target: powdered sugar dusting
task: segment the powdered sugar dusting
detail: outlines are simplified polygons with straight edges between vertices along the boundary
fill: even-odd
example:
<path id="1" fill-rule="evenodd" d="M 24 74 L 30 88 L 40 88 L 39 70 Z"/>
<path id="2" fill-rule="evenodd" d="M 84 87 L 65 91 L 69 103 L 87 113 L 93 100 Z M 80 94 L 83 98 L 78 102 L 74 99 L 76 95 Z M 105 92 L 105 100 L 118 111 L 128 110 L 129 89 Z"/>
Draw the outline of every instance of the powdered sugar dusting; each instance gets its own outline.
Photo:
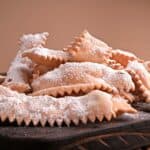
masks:
<path id="1" fill-rule="evenodd" d="M 135 88 L 135 86 L 130 75 L 125 71 L 123 70 L 114 70 L 112 73 L 112 71 L 110 72 L 106 72 L 104 77 L 103 75 L 103 79 L 108 82 L 108 83 L 112 85 L 121 91 L 123 90 L 127 91 L 131 91 L 130 90 Z"/>
<path id="2" fill-rule="evenodd" d="M 18 86 L 20 87 L 18 88 L 23 88 L 19 91 L 23 92 L 27 92 L 26 91 L 30 90 L 30 87 L 28 83 L 32 73 L 34 63 L 29 59 L 28 58 L 24 58 L 22 57 L 22 53 L 29 48 L 38 47 L 42 47 L 43 43 L 44 45 L 47 38 L 48 34 L 47 32 L 43 32 L 45 33 L 30 34 L 24 35 L 20 38 L 21 46 L 20 44 L 20 49 L 17 54 L 15 58 L 11 64 L 7 73 L 6 79 L 5 80 L 3 84 L 3 85 L 8 86 L 13 86 L 15 87 L 16 91 L 18 89 L 14 86 Z M 18 85 L 22 85 L 20 86 Z"/>
<path id="3" fill-rule="evenodd" d="M 49 58 L 57 57 L 55 58 L 60 57 L 65 58 L 69 55 L 65 52 L 60 50 L 56 50 L 40 47 L 35 47 L 37 48 L 33 48 L 24 52 L 24 53 L 28 52 L 26 53 L 34 53 L 41 56 L 46 57 L 44 58 L 51 57 Z"/>
<path id="4" fill-rule="evenodd" d="M 27 96 L 24 94 L 20 94 L 16 92 L 14 92 L 4 87 L 0 86 L 0 114 L 6 113 L 7 115 L 14 114 L 16 118 L 20 116 L 22 118 L 26 118 L 27 116 L 32 119 L 35 119 L 42 120 L 42 117 L 45 117 L 53 120 L 60 119 L 70 118 L 71 116 L 69 115 L 73 114 L 78 118 L 84 115 L 86 116 L 88 113 L 88 109 L 86 106 L 86 104 L 82 103 L 82 99 L 85 97 L 66 97 L 57 99 L 50 96 L 37 96 L 33 97 L 31 96 Z"/>
<path id="5" fill-rule="evenodd" d="M 92 44 L 93 48 L 93 49 L 105 52 L 106 50 L 107 52 L 110 48 L 107 44 L 100 40 L 92 36 L 88 31 L 84 31 L 83 35 L 85 36 L 85 40 L 87 43 L 87 41 Z M 95 49 L 94 47 L 95 45 Z"/>
<path id="6" fill-rule="evenodd" d="M 26 34 L 21 37 L 20 40 L 20 50 L 24 50 L 29 49 L 33 47 L 42 47 L 42 45 L 44 45 L 47 38 L 49 34 L 48 32 L 44 32 L 42 33 L 30 34 Z"/>
<path id="7" fill-rule="evenodd" d="M 24 95 L 26 94 L 20 94 L 2 86 L 0 86 L 0 117 L 1 117 L 5 116 L 11 118 L 9 117 L 19 118 L 22 120 L 24 120 L 28 119 L 30 121 L 37 120 L 37 122 L 45 120 L 46 121 L 54 122 L 56 121 L 60 126 L 63 121 L 67 120 L 74 121 L 82 119 L 80 120 L 84 122 L 85 122 L 84 118 L 88 119 L 91 113 L 92 112 L 95 116 L 93 117 L 96 117 L 101 118 L 106 117 L 106 119 L 110 120 L 113 114 L 114 115 L 118 113 L 116 112 L 123 109 L 118 107 L 120 106 L 118 105 L 114 105 L 113 107 L 113 102 L 111 101 L 112 97 L 112 95 L 99 91 L 93 91 L 86 95 L 77 97 L 70 96 L 61 98 L 56 98 L 49 96 L 35 96 L 35 97 Z M 124 112 L 133 112 L 134 114 L 135 110 L 129 105 L 125 103 L 126 111 Z M 61 121 L 60 122 L 59 124 L 57 121 Z M 3 94 L 6 93 L 8 94 Z"/>
<path id="8" fill-rule="evenodd" d="M 18 53 L 15 58 L 11 64 L 7 73 L 7 75 L 3 84 L 3 85 L 7 86 L 12 85 L 17 83 L 22 84 L 28 84 L 28 77 L 31 76 L 33 63 L 30 59 L 26 58 L 22 58 L 22 54 L 21 51 L 18 51 Z M 27 90 L 29 89 L 25 89 L 23 90 Z"/>
<path id="9" fill-rule="evenodd" d="M 99 80 L 103 80 L 110 85 L 119 89 L 120 88 L 127 90 L 127 91 L 133 88 L 135 86 L 134 85 L 130 76 L 127 72 L 124 71 L 114 70 L 102 64 L 93 63 L 89 62 L 84 62 L 82 63 L 67 63 L 60 65 L 60 67 L 52 71 L 50 71 L 43 75 L 33 81 L 32 86 L 35 91 L 38 90 L 53 87 L 67 85 L 71 85 L 81 83 L 99 83 Z"/>
<path id="10" fill-rule="evenodd" d="M 111 54 L 110 52 L 111 48 L 105 43 L 100 40 L 99 40 L 91 35 L 86 31 L 84 31 L 75 41 L 68 46 L 67 50 L 70 54 L 72 57 L 70 59 L 71 61 L 84 62 L 88 61 L 93 62 L 101 63 L 105 63 L 107 58 L 109 58 Z"/>
<path id="11" fill-rule="evenodd" d="M 147 71 L 142 63 L 139 63 L 139 62 L 135 60 L 136 61 L 132 61 L 128 63 L 127 68 L 128 69 L 132 69 L 136 71 L 141 71 L 145 73 L 147 72 Z"/>
<path id="12" fill-rule="evenodd" d="M 126 69 L 133 70 L 140 76 L 140 78 L 145 86 L 150 89 L 150 81 L 149 83 L 150 79 L 150 73 L 148 72 L 143 64 L 138 62 L 139 61 L 132 61 L 130 62 L 129 62 L 126 68 Z"/>

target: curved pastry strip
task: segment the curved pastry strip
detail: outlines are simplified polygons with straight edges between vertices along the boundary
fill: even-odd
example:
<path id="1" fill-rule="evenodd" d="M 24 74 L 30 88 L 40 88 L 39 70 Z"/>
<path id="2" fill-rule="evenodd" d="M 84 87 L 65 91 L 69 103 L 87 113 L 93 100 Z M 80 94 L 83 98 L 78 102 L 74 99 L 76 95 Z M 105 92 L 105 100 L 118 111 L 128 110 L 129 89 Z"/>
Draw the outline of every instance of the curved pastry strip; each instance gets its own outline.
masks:
<path id="1" fill-rule="evenodd" d="M 29 59 L 25 58 L 21 58 L 20 53 L 19 51 L 16 57 L 9 68 L 8 73 L 7 71 L 7 75 L 4 82 L 3 81 L 3 85 L 8 87 L 19 92 L 26 92 L 30 91 L 29 78 L 31 77 L 32 73 L 32 63 Z"/>
<path id="2" fill-rule="evenodd" d="M 132 77 L 133 81 L 134 81 L 135 85 L 136 88 L 134 93 L 138 96 L 133 100 L 139 101 L 137 100 L 143 100 L 147 102 L 150 102 L 150 90 L 146 87 L 145 86 L 142 81 L 140 75 L 138 74 L 133 70 L 128 70 L 128 71 Z"/>
<path id="3" fill-rule="evenodd" d="M 57 67 L 61 64 L 67 61 L 69 56 L 68 53 L 65 52 L 60 50 L 55 50 L 44 48 L 36 47 L 38 48 L 33 48 L 24 52 L 23 55 L 23 57 L 27 57 L 31 59 L 34 62 L 40 65 L 43 65 L 48 67 L 49 69 L 50 70 Z"/>
<path id="4" fill-rule="evenodd" d="M 123 69 L 127 65 L 129 61 L 136 60 L 141 61 L 140 59 L 136 57 L 133 53 L 117 49 L 118 50 L 114 50 L 105 43 L 97 39 L 88 33 L 88 31 L 84 31 L 77 37 L 75 39 L 68 47 L 64 49 L 65 51 L 69 52 L 70 56 L 70 61 L 85 62 L 85 61 L 92 62 L 101 63 L 106 64 L 114 69 Z"/>
<path id="5" fill-rule="evenodd" d="M 77 37 L 75 39 L 67 48 L 64 48 L 64 51 L 68 52 L 70 55 L 70 61 L 84 62 L 85 61 L 92 62 L 103 63 L 107 62 L 107 60 L 110 56 L 111 55 L 110 52 L 111 48 L 105 43 L 101 41 L 94 37 L 85 30 Z"/>
<path id="6" fill-rule="evenodd" d="M 79 95 L 77 96 L 82 95 L 88 93 L 93 90 L 100 90 L 105 91 L 109 93 L 115 93 L 113 94 L 117 93 L 115 88 L 113 88 L 108 84 L 102 81 L 103 82 L 95 83 L 85 83 L 73 85 L 69 85 L 53 87 L 40 90 L 36 91 L 31 94 L 33 96 L 48 95 L 56 97 L 59 97 L 71 95 Z"/>
<path id="7" fill-rule="evenodd" d="M 141 63 L 137 61 L 131 61 L 133 62 L 129 62 L 126 68 L 130 70 L 134 70 L 136 74 L 138 74 L 140 78 L 140 79 L 145 87 L 149 89 L 150 91 L 150 73 L 148 72 L 143 64 L 144 63 Z"/>
<path id="8" fill-rule="evenodd" d="M 129 105 L 125 100 L 118 96 L 119 97 L 114 97 L 111 95 L 104 92 L 98 91 L 93 91 L 90 93 L 86 95 L 78 97 L 71 97 L 55 98 L 48 96 L 37 96 L 35 97 L 27 96 L 23 94 L 18 94 L 14 93 L 15 96 L 7 89 L 1 86 L 0 87 L 0 94 L 2 90 L 3 92 L 0 96 L 0 117 L 2 122 L 3 122 L 7 119 L 7 117 L 10 122 L 14 122 L 16 120 L 18 125 L 20 125 L 24 122 L 27 127 L 31 122 L 32 122 L 34 126 L 38 125 L 39 122 L 42 126 L 45 126 L 47 122 L 48 122 L 50 126 L 54 126 L 54 124 L 61 126 L 63 122 L 64 122 L 68 127 L 72 121 L 75 125 L 78 125 L 80 121 L 85 124 L 86 124 L 88 120 L 94 123 L 97 118 L 100 122 L 104 119 L 105 117 L 108 121 L 123 113 L 127 112 L 128 113 L 136 113 L 136 110 Z M 10 93 L 11 93 L 10 97 L 9 94 L 5 95 L 4 93 Z"/>
<path id="9" fill-rule="evenodd" d="M 118 49 L 110 51 L 112 52 L 112 57 L 110 58 L 116 61 L 116 62 L 121 64 L 122 66 L 126 67 L 128 65 L 129 61 L 131 61 L 136 60 L 141 61 L 137 56 L 130 52 L 125 51 Z"/>
<path id="10" fill-rule="evenodd" d="M 24 58 L 22 57 L 22 53 L 27 49 L 33 47 L 38 47 L 36 46 L 42 47 L 42 44 L 45 44 L 45 40 L 47 39 L 48 33 L 44 32 L 44 33 L 31 34 L 23 35 L 20 39 L 20 49 L 17 54 L 14 60 L 11 64 L 7 73 L 6 79 L 5 80 L 3 84 L 3 85 L 8 87 L 19 92 L 26 92 L 30 91 L 29 79 L 31 78 L 32 74 L 33 66 L 34 66 L 33 62 L 29 59 L 28 58 Z"/>
<path id="11" fill-rule="evenodd" d="M 51 88 L 56 90 L 56 92 L 61 92 L 61 90 L 59 90 L 64 88 L 63 92 L 66 93 L 69 87 L 71 89 L 68 91 L 74 91 L 78 86 L 77 90 L 81 90 L 81 85 L 86 85 L 83 88 L 89 89 L 89 85 L 94 85 L 94 87 L 104 87 L 110 87 L 110 88 L 106 88 L 106 91 L 111 88 L 113 90 L 108 90 L 110 91 L 114 91 L 113 89 L 124 90 L 128 92 L 131 90 L 134 90 L 134 84 L 129 74 L 126 72 L 122 70 L 114 70 L 104 65 L 95 63 L 87 62 L 83 62 L 81 63 L 66 63 L 59 66 L 59 67 L 52 71 L 50 71 L 36 79 L 32 81 L 32 87 L 34 92 L 37 91 L 45 89 L 44 94 L 48 87 L 48 91 L 51 91 L 50 87 Z"/>

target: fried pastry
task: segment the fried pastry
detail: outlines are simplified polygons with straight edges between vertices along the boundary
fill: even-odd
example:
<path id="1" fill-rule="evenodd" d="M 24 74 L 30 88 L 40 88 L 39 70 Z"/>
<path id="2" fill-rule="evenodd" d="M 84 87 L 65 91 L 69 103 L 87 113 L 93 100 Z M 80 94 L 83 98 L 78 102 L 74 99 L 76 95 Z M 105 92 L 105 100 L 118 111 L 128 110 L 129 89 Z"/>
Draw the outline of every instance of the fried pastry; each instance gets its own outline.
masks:
<path id="1" fill-rule="evenodd" d="M 30 91 L 30 87 L 28 79 L 29 79 L 30 76 L 31 78 L 32 72 L 32 63 L 29 59 L 25 58 L 22 59 L 20 55 L 20 52 L 19 52 L 16 57 L 14 61 L 12 63 L 7 73 L 7 75 L 4 82 L 3 81 L 3 85 L 8 87 L 19 92 L 26 92 Z"/>
<path id="2" fill-rule="evenodd" d="M 129 62 L 137 60 L 138 61 L 143 61 L 141 60 L 134 54 L 130 52 L 118 49 L 114 50 L 111 51 L 112 55 L 111 59 L 115 61 L 124 67 L 126 67 L 127 66 Z"/>
<path id="3" fill-rule="evenodd" d="M 139 75 L 137 74 L 136 73 L 134 70 L 128 70 L 129 74 L 130 73 L 135 84 L 135 88 L 136 86 L 134 93 L 135 97 L 134 101 L 142 101 L 142 100 L 146 102 L 150 102 L 150 90 L 145 87 L 141 80 Z"/>
<path id="4" fill-rule="evenodd" d="M 123 70 L 114 70 L 102 64 L 93 63 L 89 62 L 75 63 L 71 62 L 73 63 L 66 63 L 61 65 L 57 68 L 52 71 L 50 71 L 36 79 L 31 83 L 33 90 L 33 95 L 50 95 L 55 96 L 60 95 L 62 96 L 66 94 L 72 95 L 70 94 L 75 93 L 77 94 L 81 92 L 86 93 L 94 89 L 98 89 L 103 90 L 107 92 L 114 92 L 118 90 L 122 91 L 123 90 L 128 91 L 126 92 L 132 91 L 135 89 L 134 84 L 129 74 Z"/>
<path id="5" fill-rule="evenodd" d="M 48 33 L 39 33 L 37 34 L 33 34 L 23 35 L 20 39 L 20 49 L 17 54 L 15 58 L 11 64 L 8 70 L 6 78 L 3 84 L 3 85 L 8 87 L 19 92 L 29 92 L 31 89 L 29 83 L 29 79 L 31 78 L 34 64 L 31 60 L 25 57 L 23 59 L 22 54 L 26 49 L 34 47 L 42 47 L 43 44 L 45 44 L 45 41 L 48 35 Z"/>
<path id="6" fill-rule="evenodd" d="M 100 40 L 94 37 L 86 31 L 83 31 L 65 50 L 55 50 L 42 47 L 45 43 L 48 36 L 48 32 L 23 35 L 20 39 L 20 48 L 14 60 L 11 64 L 5 79 L 0 76 L 0 83 L 3 82 L 0 86 L 0 118 L 3 123 L 7 118 L 10 122 L 17 121 L 18 126 L 24 123 L 27 127 L 31 122 L 35 126 L 40 123 L 44 127 L 48 122 L 50 126 L 56 125 L 60 126 L 64 123 L 68 126 L 72 123 L 77 125 L 81 122 L 85 124 L 89 121 L 94 122 L 97 118 L 100 122 L 104 119 L 109 121 L 113 118 L 115 118 L 119 115 L 125 113 L 136 113 L 136 111 L 129 103 L 140 100 L 150 103 L 150 61 L 144 61 L 139 58 L 133 53 L 117 49 L 113 49 Z"/>
<path id="7" fill-rule="evenodd" d="M 136 60 L 141 61 L 137 56 L 130 52 L 125 51 L 121 50 L 118 49 L 114 50 L 105 43 L 101 41 L 93 36 L 87 31 L 85 30 L 77 37 L 74 40 L 67 48 L 64 48 L 64 51 L 68 52 L 70 55 L 69 59 L 70 61 L 79 62 L 86 62 L 86 61 L 90 62 L 94 62 L 99 63 L 106 64 L 114 69 L 122 69 L 127 66 L 128 62 L 131 61 Z"/>
<path id="8" fill-rule="evenodd" d="M 19 94 L 8 89 L 4 87 L 0 86 L 0 116 L 2 123 L 8 118 L 9 122 L 13 122 L 16 120 L 18 125 L 20 125 L 24 122 L 27 127 L 32 121 L 34 126 L 38 125 L 39 122 L 43 127 L 48 122 L 50 126 L 54 126 L 55 122 L 59 126 L 61 126 L 63 122 L 68 126 L 69 126 L 71 122 L 78 126 L 80 120 L 83 124 L 86 124 L 88 120 L 94 123 L 97 118 L 101 122 L 105 117 L 109 122 L 112 118 L 116 118 L 117 116 L 126 112 L 129 113 L 136 113 L 136 110 L 129 105 L 124 99 L 119 96 L 115 96 L 115 97 L 110 94 L 100 91 L 93 91 L 86 95 L 78 97 L 69 96 L 60 98 L 56 98 L 49 96 L 34 96 L 36 97 L 28 96 L 23 94 Z"/>
<path id="9" fill-rule="evenodd" d="M 43 47 L 43 45 L 45 45 L 47 38 L 49 35 L 49 33 L 48 32 L 44 32 L 42 33 L 30 34 L 26 34 L 21 37 L 19 42 L 20 46 L 20 50 L 22 50 L 22 51 L 36 47 Z"/>
<path id="10" fill-rule="evenodd" d="M 64 51 L 68 52 L 70 55 L 70 61 L 81 62 L 87 61 L 90 62 L 103 63 L 107 62 L 108 58 L 110 58 L 111 54 L 110 52 L 111 48 L 105 43 L 89 34 L 89 32 L 85 30 L 77 37 L 75 39 L 67 48 L 64 48 Z"/>
<path id="11" fill-rule="evenodd" d="M 24 52 L 23 55 L 23 57 L 27 57 L 29 58 L 34 62 L 39 65 L 43 65 L 50 69 L 51 70 L 57 67 L 61 64 L 67 61 L 69 57 L 68 53 L 65 52 L 60 50 L 55 50 L 44 48 L 36 47 L 38 48 L 33 48 Z"/>
<path id="12" fill-rule="evenodd" d="M 136 74 L 138 74 L 141 80 L 145 87 L 149 89 L 150 91 L 150 74 L 147 70 L 143 64 L 144 63 L 141 63 L 137 61 L 132 61 L 130 62 L 129 62 L 126 68 L 129 70 L 134 70 Z"/>
<path id="13" fill-rule="evenodd" d="M 150 73 L 148 72 L 143 64 L 144 63 L 140 63 L 136 61 L 132 61 L 131 63 L 130 61 L 127 67 L 128 72 L 130 73 L 136 86 L 136 91 L 138 92 L 136 92 L 140 97 L 138 98 L 143 99 L 147 102 L 150 102 Z"/>

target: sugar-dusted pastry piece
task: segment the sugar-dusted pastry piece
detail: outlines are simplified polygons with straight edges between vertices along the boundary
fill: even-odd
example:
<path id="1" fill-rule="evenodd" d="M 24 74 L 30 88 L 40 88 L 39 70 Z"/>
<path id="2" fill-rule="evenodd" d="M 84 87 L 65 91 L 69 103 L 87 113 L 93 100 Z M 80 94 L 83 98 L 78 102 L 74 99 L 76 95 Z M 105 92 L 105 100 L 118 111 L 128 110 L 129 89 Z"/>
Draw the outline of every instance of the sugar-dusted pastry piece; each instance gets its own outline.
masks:
<path id="1" fill-rule="evenodd" d="M 114 69 L 120 69 L 125 68 L 129 61 L 134 60 L 139 60 L 140 62 L 140 59 L 136 57 L 133 53 L 117 49 L 118 50 L 114 50 L 105 43 L 91 35 L 88 31 L 84 30 L 78 37 L 77 36 L 74 40 L 67 48 L 64 48 L 64 51 L 68 52 L 70 55 L 69 60 L 71 61 L 84 62 L 88 61 L 89 62 L 94 62 L 99 63 L 106 64 Z"/>
<path id="2" fill-rule="evenodd" d="M 29 34 L 25 34 L 21 37 L 19 42 L 20 46 L 20 50 L 25 50 L 30 49 L 34 47 L 43 47 L 43 45 L 45 45 L 47 38 L 49 35 L 49 33 L 47 32 L 42 32 L 44 33 Z"/>
<path id="3" fill-rule="evenodd" d="M 20 55 L 20 52 L 19 52 L 14 60 L 11 64 L 7 73 L 7 75 L 4 82 L 3 81 L 3 85 L 8 87 L 19 92 L 26 92 L 30 91 L 29 78 L 31 78 L 32 68 L 32 63 L 29 59 L 25 58 L 22 59 Z"/>
<path id="4" fill-rule="evenodd" d="M 150 101 L 150 90 L 146 88 L 144 84 L 142 82 L 140 78 L 139 74 L 138 74 L 133 70 L 128 70 L 129 74 L 130 73 L 135 84 L 135 88 L 136 86 L 134 93 L 135 97 L 134 101 L 141 101 L 142 100 L 149 103 Z"/>
<path id="5" fill-rule="evenodd" d="M 23 59 L 22 54 L 26 49 L 28 49 L 34 47 L 42 47 L 43 44 L 45 44 L 45 41 L 48 35 L 48 33 L 44 33 L 46 32 L 42 33 L 32 34 L 23 35 L 20 39 L 20 49 L 17 54 L 10 66 L 8 70 L 6 78 L 3 84 L 3 85 L 8 87 L 19 92 L 26 92 L 30 91 L 31 87 L 30 89 L 29 81 L 32 75 L 33 67 L 34 66 L 33 62 L 29 59 L 24 57 Z"/>
<path id="6" fill-rule="evenodd" d="M 50 70 L 57 67 L 61 64 L 67 61 L 69 56 L 69 54 L 68 53 L 61 50 L 55 50 L 46 48 L 36 47 L 38 48 L 33 48 L 24 52 L 23 55 L 23 57 L 27 57 L 31 59 L 31 60 L 37 64 L 46 66 Z"/>
<path id="7" fill-rule="evenodd" d="M 77 36 L 74 40 L 67 48 L 64 48 L 64 51 L 68 52 L 70 55 L 70 61 L 85 62 L 83 61 L 93 62 L 102 63 L 106 63 L 111 55 L 110 51 L 111 49 L 111 47 L 110 47 L 105 43 L 91 35 L 88 31 L 84 30 L 78 37 Z"/>
<path id="8" fill-rule="evenodd" d="M 124 50 L 116 49 L 117 50 L 113 50 L 111 51 L 112 55 L 111 59 L 115 61 L 115 62 L 120 64 L 124 67 L 126 67 L 128 65 L 129 61 L 132 61 L 136 60 L 141 61 L 136 55 L 130 52 Z"/>
<path id="9" fill-rule="evenodd" d="M 146 69 L 143 64 L 136 61 L 133 61 L 129 63 L 127 67 L 128 72 L 130 73 L 136 86 L 135 85 L 136 89 L 135 91 L 136 93 L 139 97 L 139 100 L 143 100 L 142 99 L 147 102 L 150 102 L 150 74 Z"/>
<path id="10" fill-rule="evenodd" d="M 56 98 L 49 96 L 35 96 L 35 97 L 24 95 L 26 94 L 21 94 L 12 91 L 7 88 L 0 86 L 0 116 L 2 123 L 8 118 L 9 122 L 13 122 L 16 120 L 18 125 L 20 125 L 24 122 L 27 127 L 32 121 L 34 127 L 40 123 L 43 127 L 48 122 L 50 126 L 54 126 L 55 122 L 60 127 L 64 122 L 68 127 L 72 121 L 77 126 L 80 121 L 86 125 L 87 121 L 94 122 L 97 118 L 101 122 L 105 117 L 109 122 L 112 118 L 116 118 L 119 115 L 125 113 L 136 113 L 136 110 L 129 105 L 124 99 L 119 96 L 115 96 L 115 97 L 110 94 L 100 91 L 93 91 L 86 95 L 77 97 L 69 96 L 60 98 Z"/>
<path id="11" fill-rule="evenodd" d="M 122 91 L 123 90 L 127 91 L 128 93 L 131 89 L 133 92 L 134 88 L 134 84 L 132 81 L 131 77 L 126 71 L 122 70 L 113 70 L 113 69 L 102 64 L 93 63 L 89 62 L 76 63 L 71 62 L 73 63 L 66 63 L 59 66 L 60 67 L 55 69 L 51 71 L 50 71 L 36 79 L 31 83 L 33 90 L 33 95 L 49 95 L 56 96 L 71 95 L 74 93 L 78 94 L 81 93 L 86 93 L 94 89 L 99 89 L 108 92 L 114 92 L 118 90 Z"/>
<path id="12" fill-rule="evenodd" d="M 137 73 L 138 74 L 142 82 L 146 88 L 150 89 L 150 74 L 143 64 L 144 63 L 141 63 L 135 60 L 136 61 L 133 61 L 129 62 L 126 68 L 130 70 L 134 70 L 136 74 Z"/>

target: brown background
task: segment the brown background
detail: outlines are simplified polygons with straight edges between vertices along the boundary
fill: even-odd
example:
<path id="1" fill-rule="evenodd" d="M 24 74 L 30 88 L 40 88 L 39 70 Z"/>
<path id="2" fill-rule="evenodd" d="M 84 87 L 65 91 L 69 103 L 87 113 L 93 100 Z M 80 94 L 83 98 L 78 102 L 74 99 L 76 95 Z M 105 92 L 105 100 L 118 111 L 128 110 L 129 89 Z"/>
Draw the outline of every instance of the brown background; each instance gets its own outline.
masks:
<path id="1" fill-rule="evenodd" d="M 20 36 L 24 33 L 33 33 L 37 32 L 48 31 L 50 34 L 47 45 L 48 47 L 53 48 L 60 49 L 64 47 L 72 40 L 73 36 L 79 34 L 84 28 L 88 29 L 91 33 L 105 41 L 111 46 L 115 48 L 127 49 L 133 51 L 142 58 L 149 59 L 150 55 L 150 0 L 84 0 L 0 0 L 0 66 L 0 71 L 6 71 L 18 48 L 17 46 L 17 42 Z"/>

